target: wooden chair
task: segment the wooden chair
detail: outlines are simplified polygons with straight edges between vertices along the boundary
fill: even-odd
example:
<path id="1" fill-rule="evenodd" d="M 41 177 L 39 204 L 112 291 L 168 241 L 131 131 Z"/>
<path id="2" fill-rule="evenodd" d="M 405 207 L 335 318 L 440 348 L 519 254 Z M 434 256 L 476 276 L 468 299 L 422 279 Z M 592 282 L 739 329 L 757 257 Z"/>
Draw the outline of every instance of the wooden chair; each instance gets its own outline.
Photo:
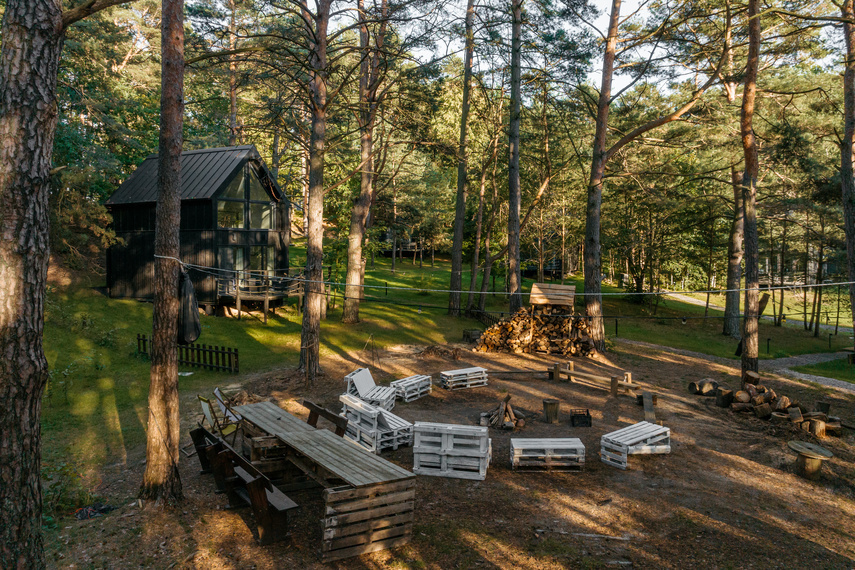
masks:
<path id="1" fill-rule="evenodd" d="M 238 423 L 232 423 L 227 421 L 221 422 L 217 417 L 209 399 L 202 396 L 198 395 L 203 415 L 199 422 L 199 426 L 203 426 L 206 420 L 210 427 L 224 438 L 233 435 L 232 445 L 235 441 L 238 427 Z"/>
<path id="2" fill-rule="evenodd" d="M 236 412 L 234 412 L 224 399 L 219 387 L 216 387 L 213 392 L 218 405 L 224 418 L 230 422 L 237 423 L 243 418 Z"/>
<path id="3" fill-rule="evenodd" d="M 308 409 L 310 413 L 307 422 L 310 426 L 317 428 L 318 419 L 322 417 L 332 423 L 335 427 L 335 434 L 341 437 L 345 435 L 348 423 L 347 418 L 341 417 L 333 412 L 321 407 L 314 403 L 307 400 L 302 400 L 301 405 Z"/>
<path id="4" fill-rule="evenodd" d="M 394 387 L 384 387 L 376 385 L 368 368 L 361 368 L 345 376 L 347 387 L 347 393 L 353 395 L 370 404 L 378 406 L 385 410 L 390 411 L 394 408 L 397 392 Z"/>

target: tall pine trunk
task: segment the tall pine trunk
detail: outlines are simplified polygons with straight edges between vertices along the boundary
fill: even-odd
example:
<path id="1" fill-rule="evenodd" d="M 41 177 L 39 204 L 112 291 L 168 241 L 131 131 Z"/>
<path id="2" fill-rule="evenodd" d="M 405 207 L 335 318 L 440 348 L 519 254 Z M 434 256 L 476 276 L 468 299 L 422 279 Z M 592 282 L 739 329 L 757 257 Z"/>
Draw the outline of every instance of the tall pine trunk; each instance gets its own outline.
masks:
<path id="1" fill-rule="evenodd" d="M 611 94 L 611 88 L 616 49 L 621 0 L 613 0 L 612 5 L 603 64 L 602 81 L 598 104 L 592 164 L 587 196 L 585 240 L 584 245 L 584 289 L 587 316 L 591 319 L 591 329 L 589 333 L 598 350 L 604 350 L 604 330 L 602 318 L 600 221 L 603 184 L 607 158 L 606 151 L 606 141 Z"/>
<path id="2" fill-rule="evenodd" d="M 474 43 L 474 0 L 468 0 L 465 22 L 465 33 L 466 37 L 464 63 L 464 68 L 458 150 L 457 155 L 457 186 L 451 262 L 451 270 L 448 315 L 459 316 L 461 301 L 463 254 L 463 241 L 466 201 L 469 188 L 468 175 L 468 117 L 470 109 L 470 97 Z"/>
<path id="3" fill-rule="evenodd" d="M 48 202 L 52 145 L 57 122 L 56 81 L 63 39 L 60 3 L 53 0 L 8 0 L 3 17 L 0 59 L 0 137 L 4 142 L 0 147 L 0 302 L 0 402 L 0 568 L 42 568 L 45 563 L 40 531 L 42 522 L 40 430 L 41 398 L 48 379 L 48 370 L 43 348 L 44 301 L 49 252 Z"/>
<path id="4" fill-rule="evenodd" d="M 162 41 L 161 114 L 158 165 L 158 197 L 156 209 L 155 250 L 155 288 L 147 434 L 146 465 L 140 496 L 160 503 L 182 500 L 182 488 L 178 468 L 180 440 L 177 351 L 179 303 L 178 292 L 179 264 L 176 260 L 180 256 L 179 240 L 181 201 L 181 180 L 180 161 L 182 152 L 184 52 L 183 0 L 167 0 L 163 2 Z"/>
<path id="5" fill-rule="evenodd" d="M 311 30 L 314 40 L 310 55 L 312 74 L 310 82 L 311 102 L 311 127 L 309 151 L 309 171 L 307 215 L 307 248 L 305 294 L 305 307 L 302 321 L 300 362 L 299 367 L 305 374 L 306 384 L 311 387 L 320 371 L 319 355 L 320 333 L 320 323 L 324 298 L 323 273 L 323 250 L 324 170 L 327 109 L 327 33 L 330 15 L 330 0 L 318 0 L 317 11 L 312 17 L 315 29 Z"/>
<path id="6" fill-rule="evenodd" d="M 759 0 L 749 0 L 748 11 L 748 56 L 745 74 L 740 126 L 745 166 L 742 182 L 744 208 L 745 256 L 745 309 L 743 338 L 742 371 L 758 371 L 759 359 L 759 241 L 756 212 L 756 198 L 759 163 L 757 142 L 753 129 L 753 119 L 756 95 L 756 85 L 759 63 L 760 33 Z"/>
<path id="7" fill-rule="evenodd" d="M 740 301 L 741 267 L 743 256 L 744 213 L 741 182 L 735 168 L 733 166 L 731 170 L 734 209 L 728 245 L 728 259 L 723 332 L 722 333 L 736 339 L 741 337 L 739 323 Z"/>
<path id="8" fill-rule="evenodd" d="M 508 258 L 509 262 L 507 274 L 509 298 L 509 310 L 512 314 L 522 306 L 520 260 L 520 219 L 521 199 L 520 176 L 520 148 L 521 80 L 521 54 L 522 0 L 512 0 L 512 11 L 511 88 L 509 143 L 509 166 Z"/>
<path id="9" fill-rule="evenodd" d="M 855 0 L 844 0 L 842 11 L 846 51 L 844 81 L 843 89 L 844 95 L 844 134 L 841 146 L 841 184 L 846 242 L 848 280 L 850 281 L 849 290 L 850 304 L 855 324 L 855 175 L 853 175 L 853 143 L 855 143 L 855 24 L 852 23 L 855 18 Z"/>
<path id="10" fill-rule="evenodd" d="M 237 144 L 238 138 L 237 113 L 237 68 L 236 55 L 232 53 L 228 57 L 229 66 L 229 146 L 233 146 Z M 237 37 L 236 32 L 236 7 L 235 0 L 228 0 L 228 6 L 230 14 L 228 32 L 229 48 L 230 52 L 235 50 Z"/>

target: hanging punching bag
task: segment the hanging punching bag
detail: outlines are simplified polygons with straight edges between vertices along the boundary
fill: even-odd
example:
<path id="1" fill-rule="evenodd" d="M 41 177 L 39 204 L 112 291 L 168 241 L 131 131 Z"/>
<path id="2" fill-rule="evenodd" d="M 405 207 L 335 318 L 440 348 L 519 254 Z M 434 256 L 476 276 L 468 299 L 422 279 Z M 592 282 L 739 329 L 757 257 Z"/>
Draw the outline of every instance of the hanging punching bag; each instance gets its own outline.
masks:
<path id="1" fill-rule="evenodd" d="M 190 344 L 196 341 L 200 335 L 201 331 L 201 327 L 197 300 L 192 282 L 188 274 L 182 269 L 180 274 L 179 285 L 179 293 L 180 307 L 178 323 L 178 344 L 185 345 Z"/>

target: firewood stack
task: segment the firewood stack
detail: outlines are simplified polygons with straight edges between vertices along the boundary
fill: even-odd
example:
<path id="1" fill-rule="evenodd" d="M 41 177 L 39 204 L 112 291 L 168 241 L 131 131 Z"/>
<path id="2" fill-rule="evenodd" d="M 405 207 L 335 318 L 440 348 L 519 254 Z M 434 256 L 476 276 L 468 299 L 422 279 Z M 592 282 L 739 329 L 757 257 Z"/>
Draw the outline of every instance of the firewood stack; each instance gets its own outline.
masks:
<path id="1" fill-rule="evenodd" d="M 498 429 L 510 429 L 521 428 L 525 426 L 525 419 L 523 414 L 514 411 L 509 402 L 511 396 L 507 395 L 499 404 L 496 408 L 481 414 L 480 426 L 492 427 Z"/>
<path id="2" fill-rule="evenodd" d="M 548 354 L 561 354 L 567 356 L 593 356 L 597 352 L 593 341 L 588 334 L 589 322 L 584 318 L 558 313 L 548 306 L 540 306 L 531 310 L 521 309 L 513 315 L 490 327 L 482 335 L 474 351 L 483 352 L 500 352 L 523 353 L 542 352 Z"/>
<path id="3" fill-rule="evenodd" d="M 761 380 L 756 372 L 746 372 L 742 389 L 735 392 L 710 379 L 705 379 L 688 384 L 688 391 L 693 394 L 715 396 L 717 406 L 731 409 L 736 412 L 754 413 L 757 418 L 769 420 L 773 423 L 782 424 L 790 423 L 821 438 L 827 435 L 842 435 L 840 418 L 818 411 L 808 411 L 806 407 L 784 395 L 777 395 L 774 390 L 755 382 Z"/>

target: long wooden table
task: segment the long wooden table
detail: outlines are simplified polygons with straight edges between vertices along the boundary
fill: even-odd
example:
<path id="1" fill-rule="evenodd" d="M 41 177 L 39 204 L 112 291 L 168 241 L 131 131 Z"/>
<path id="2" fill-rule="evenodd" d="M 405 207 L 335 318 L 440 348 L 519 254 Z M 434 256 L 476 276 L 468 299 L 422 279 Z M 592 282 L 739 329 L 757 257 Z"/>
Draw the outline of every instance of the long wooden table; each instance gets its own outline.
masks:
<path id="1" fill-rule="evenodd" d="M 326 505 L 322 551 L 324 560 L 335 560 L 405 544 L 411 540 L 415 489 L 415 474 L 370 453 L 356 444 L 325 429 L 316 429 L 270 402 L 261 402 L 234 408 L 244 420 L 266 433 L 279 439 L 287 449 L 287 457 L 298 468 L 326 487 L 323 494 Z"/>

